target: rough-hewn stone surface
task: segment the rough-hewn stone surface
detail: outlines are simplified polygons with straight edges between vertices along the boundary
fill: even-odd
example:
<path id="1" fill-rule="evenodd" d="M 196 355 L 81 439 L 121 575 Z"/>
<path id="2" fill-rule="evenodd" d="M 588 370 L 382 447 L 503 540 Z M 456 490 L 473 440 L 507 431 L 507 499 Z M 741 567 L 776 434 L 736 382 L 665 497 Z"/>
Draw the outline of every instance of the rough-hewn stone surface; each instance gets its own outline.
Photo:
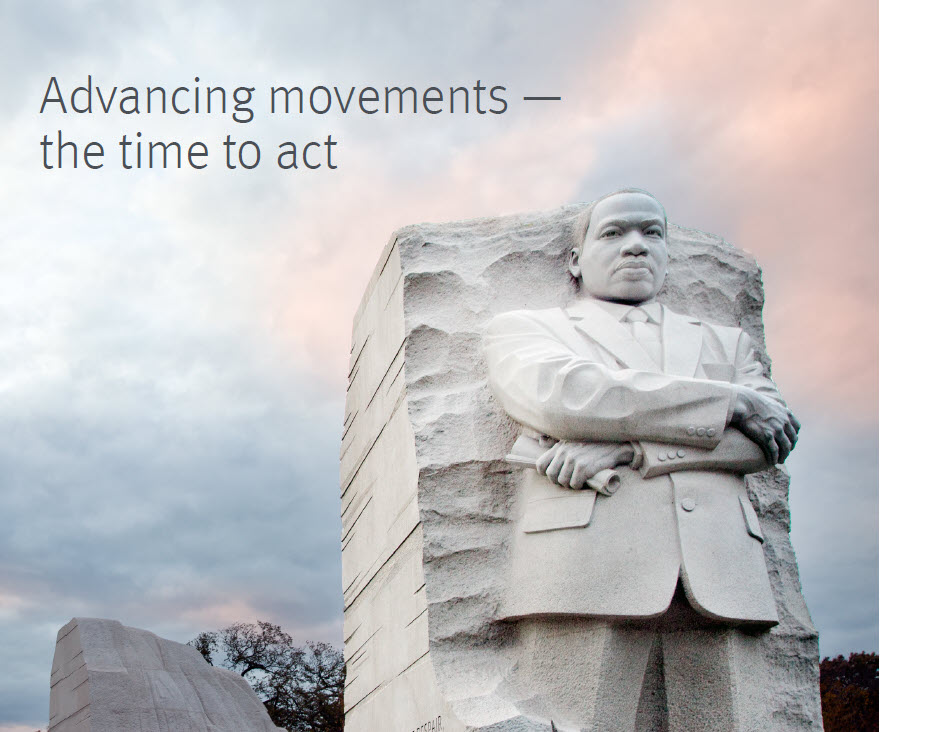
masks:
<path id="1" fill-rule="evenodd" d="M 50 732 L 275 732 L 280 729 L 272 723 L 261 701 L 243 678 L 230 671 L 210 666 L 195 648 L 161 638 L 148 631 L 124 626 L 119 621 L 77 617 L 65 625 L 58 634 L 50 681 Z"/>
<path id="2" fill-rule="evenodd" d="M 522 646 L 512 623 L 500 621 L 519 474 L 503 461 L 518 431 L 489 390 L 481 349 L 482 327 L 499 312 L 560 306 L 577 293 L 565 266 L 578 205 L 549 212 L 463 222 L 410 226 L 396 232 L 383 253 L 354 324 L 346 430 L 342 446 L 343 556 L 348 671 L 347 729 L 356 732 L 378 729 L 414 730 L 428 723 L 449 730 L 523 730 L 546 728 L 521 719 L 514 707 L 494 694 Z M 788 475 L 777 469 L 748 478 L 748 488 L 764 532 L 766 558 L 781 623 L 761 638 L 771 669 L 768 692 L 774 730 L 820 730 L 817 637 L 801 594 L 795 558 L 789 540 Z M 659 300 L 675 311 L 745 329 L 764 353 L 761 274 L 753 258 L 718 238 L 688 229 L 669 226 L 669 273 Z"/>

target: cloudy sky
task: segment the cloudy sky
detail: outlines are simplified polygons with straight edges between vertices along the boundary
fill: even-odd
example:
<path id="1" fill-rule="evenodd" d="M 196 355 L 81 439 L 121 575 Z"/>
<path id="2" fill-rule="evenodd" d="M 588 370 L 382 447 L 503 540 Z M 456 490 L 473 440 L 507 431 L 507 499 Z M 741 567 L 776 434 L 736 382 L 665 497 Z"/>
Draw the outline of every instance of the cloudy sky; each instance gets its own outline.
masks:
<path id="1" fill-rule="evenodd" d="M 181 641 L 234 621 L 264 619 L 281 624 L 300 640 L 341 641 L 338 461 L 351 318 L 379 253 L 393 230 L 407 224 L 550 208 L 635 184 L 656 193 L 676 223 L 714 232 L 756 255 L 764 270 L 767 336 L 778 384 L 805 427 L 791 460 L 794 543 L 823 655 L 878 649 L 878 57 L 877 4 L 869 0 L 584 2 L 482 0 L 472 3 L 299 2 L 157 3 L 0 0 L 0 56 L 5 74 L 0 104 L 0 437 L 0 732 L 34 730 L 47 722 L 48 678 L 56 631 L 73 616 L 109 617 Z M 269 86 L 474 86 L 505 86 L 506 113 L 481 115 L 270 115 Z M 78 114 L 40 105 L 52 75 L 67 95 L 90 75 L 107 97 L 112 87 L 190 86 L 256 87 L 253 121 L 240 125 L 229 114 Z M 122 170 L 117 140 L 205 141 L 210 153 L 206 170 Z M 106 151 L 102 170 L 43 170 L 39 140 L 58 133 L 83 145 L 99 140 Z M 335 170 L 279 170 L 274 162 L 279 142 L 324 141 L 333 138 Z M 254 170 L 226 170 L 221 140 L 257 141 L 263 160 Z M 562 102 L 523 102 L 523 95 L 561 95 Z"/>

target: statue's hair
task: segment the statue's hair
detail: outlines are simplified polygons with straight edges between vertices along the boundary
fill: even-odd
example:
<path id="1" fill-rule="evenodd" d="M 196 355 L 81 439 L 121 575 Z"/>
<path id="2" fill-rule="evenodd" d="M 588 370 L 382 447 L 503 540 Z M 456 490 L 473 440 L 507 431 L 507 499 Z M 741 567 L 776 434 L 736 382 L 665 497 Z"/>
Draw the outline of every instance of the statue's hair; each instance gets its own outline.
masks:
<path id="1" fill-rule="evenodd" d="M 665 209 L 662 204 L 657 198 L 644 189 L 632 187 L 627 187 L 602 196 L 591 203 L 579 214 L 575 224 L 575 231 L 577 238 L 576 243 L 576 247 L 580 249 L 583 244 L 589 228 L 592 214 L 597 205 L 602 201 L 613 196 L 631 193 L 636 193 L 644 195 L 652 199 L 657 202 L 663 211 L 664 221 L 666 220 L 666 214 Z"/>

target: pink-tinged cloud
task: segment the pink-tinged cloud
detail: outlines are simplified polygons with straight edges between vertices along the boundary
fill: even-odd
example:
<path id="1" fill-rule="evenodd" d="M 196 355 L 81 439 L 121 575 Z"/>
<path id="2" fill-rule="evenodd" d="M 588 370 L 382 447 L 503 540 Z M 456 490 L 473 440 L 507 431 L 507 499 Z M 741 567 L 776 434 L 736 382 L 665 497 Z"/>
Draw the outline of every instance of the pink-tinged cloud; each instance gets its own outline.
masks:
<path id="1" fill-rule="evenodd" d="M 7 591 L 4 591 L 0 593 L 0 617 L 9 614 L 17 613 L 28 604 L 26 599 L 19 595 L 13 594 Z"/>
<path id="2" fill-rule="evenodd" d="M 217 630 L 235 623 L 252 623 L 258 620 L 272 622 L 272 613 L 256 604 L 252 604 L 248 599 L 232 598 L 206 605 L 179 607 L 177 620 L 185 622 L 191 626 L 207 630 Z M 341 645 L 342 631 L 342 618 L 335 618 L 328 622 L 314 623 L 295 623 L 284 626 L 284 630 L 290 633 L 296 646 L 308 641 L 323 641 Z"/>
<path id="3" fill-rule="evenodd" d="M 190 606 L 180 609 L 180 618 L 199 627 L 212 628 L 219 628 L 237 622 L 244 622 L 248 619 L 254 618 L 260 613 L 254 605 L 244 600 L 235 598 L 221 602 L 199 606 Z"/>
<path id="4" fill-rule="evenodd" d="M 337 190 L 306 206 L 304 219 L 282 234 L 297 241 L 293 256 L 272 266 L 269 272 L 269 285 L 278 309 L 274 319 L 283 338 L 308 352 L 317 376 L 328 381 L 335 390 L 345 388 L 353 316 L 383 247 L 394 230 L 415 222 L 449 220 L 511 212 L 532 205 L 516 187 L 534 165 L 545 165 L 541 159 L 516 152 L 521 148 L 514 135 L 496 140 L 495 145 L 507 155 L 515 153 L 520 170 L 508 179 L 475 186 L 474 180 L 484 180 L 486 172 L 473 160 L 475 148 L 457 155 L 440 177 L 398 185 L 388 175 L 375 182 L 373 194 L 366 201 L 354 190 Z M 542 208 L 569 199 L 574 183 L 584 172 L 582 165 L 576 175 L 559 179 L 563 184 L 541 185 Z M 533 175 L 533 180 L 546 177 Z"/>
<path id="5" fill-rule="evenodd" d="M 597 97 L 618 84 L 627 91 L 620 99 L 623 118 L 642 118 L 644 103 L 686 124 L 675 126 L 674 148 L 685 155 L 668 163 L 681 166 L 688 198 L 699 199 L 687 208 L 701 209 L 710 204 L 723 210 L 728 229 L 720 232 L 733 243 L 755 253 L 765 268 L 768 300 L 765 316 L 777 377 L 806 401 L 818 399 L 869 416 L 877 411 L 877 230 L 878 224 L 877 5 L 873 3 L 811 2 L 774 6 L 744 2 L 657 5 L 636 37 L 619 55 L 605 46 L 593 59 L 604 72 L 585 76 Z M 604 116 L 616 117 L 609 102 Z M 687 225 L 700 226 L 695 220 L 680 220 Z"/>
<path id="6" fill-rule="evenodd" d="M 297 257 L 271 268 L 270 287 L 277 290 L 278 324 L 287 340 L 304 346 L 319 375 L 337 386 L 344 383 L 351 319 L 379 253 L 395 227 L 420 221 L 457 219 L 548 207 L 572 201 L 586 180 L 607 165 L 623 168 L 618 184 L 638 183 L 632 176 L 662 181 L 660 195 L 676 223 L 713 230 L 756 255 L 765 268 L 768 300 L 765 315 L 776 376 L 793 401 L 821 401 L 865 416 L 877 413 L 877 6 L 873 3 L 805 2 L 776 7 L 750 2 L 668 3 L 613 20 L 584 51 L 582 64 L 570 70 L 559 114 L 520 112 L 511 124 L 493 126 L 494 134 L 461 146 L 414 178 L 379 168 L 367 189 L 360 182 L 317 193 L 285 235 L 296 240 Z M 623 158 L 612 161 L 605 145 L 625 135 Z M 646 140 L 655 137 L 661 146 L 652 160 L 640 161 Z M 372 160 L 382 159 L 377 145 Z"/>

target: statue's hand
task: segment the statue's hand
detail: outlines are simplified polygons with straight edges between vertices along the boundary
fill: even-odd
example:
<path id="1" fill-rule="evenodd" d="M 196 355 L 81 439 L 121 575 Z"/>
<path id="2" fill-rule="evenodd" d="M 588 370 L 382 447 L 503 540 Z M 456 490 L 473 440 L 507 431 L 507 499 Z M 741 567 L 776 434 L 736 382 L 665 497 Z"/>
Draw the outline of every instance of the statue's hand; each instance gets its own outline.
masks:
<path id="1" fill-rule="evenodd" d="M 558 485 L 575 489 L 582 489 L 587 481 L 602 470 L 630 463 L 634 457 L 634 448 L 629 444 L 593 442 L 560 441 L 547 450 L 536 462 L 536 469 L 538 473 L 546 476 Z"/>
<path id="2" fill-rule="evenodd" d="M 796 444 L 800 423 L 790 410 L 776 401 L 766 397 L 751 388 L 738 386 L 731 424 L 736 427 L 763 450 L 769 461 L 773 464 L 783 463 Z"/>

